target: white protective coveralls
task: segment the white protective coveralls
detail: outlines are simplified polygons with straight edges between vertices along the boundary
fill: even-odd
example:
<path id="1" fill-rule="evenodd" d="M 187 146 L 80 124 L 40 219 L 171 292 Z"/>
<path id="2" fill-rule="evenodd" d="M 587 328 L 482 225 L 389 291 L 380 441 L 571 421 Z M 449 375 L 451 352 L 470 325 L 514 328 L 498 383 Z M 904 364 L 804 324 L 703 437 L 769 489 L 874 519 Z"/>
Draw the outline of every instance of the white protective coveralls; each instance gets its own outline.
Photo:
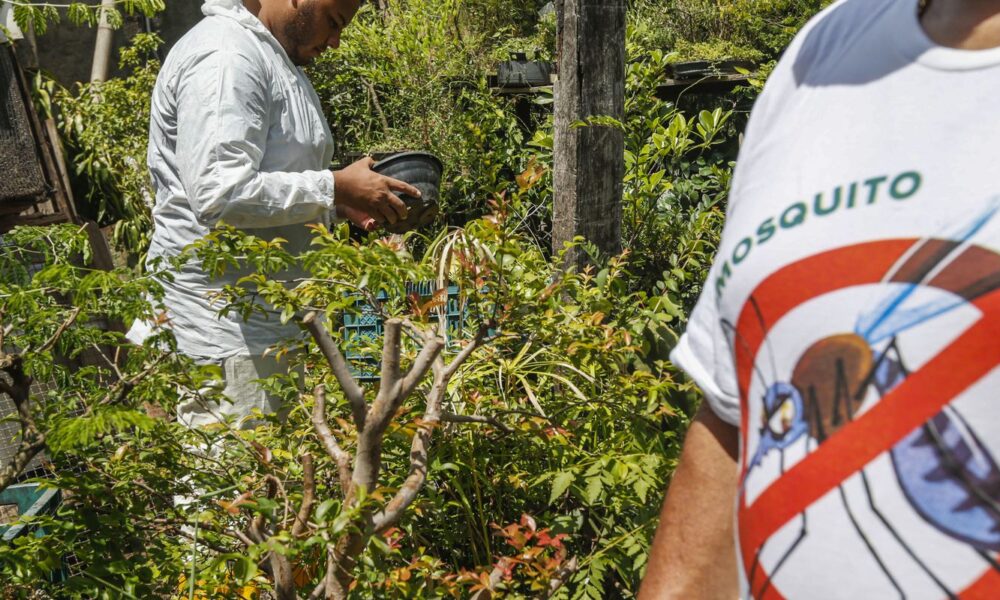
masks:
<path id="1" fill-rule="evenodd" d="M 332 137 L 315 91 L 302 70 L 294 65 L 268 29 L 237 0 L 207 0 L 201 8 L 206 17 L 182 38 L 170 52 L 157 79 L 152 99 L 148 159 L 155 196 L 150 259 L 176 256 L 186 246 L 205 236 L 220 220 L 265 239 L 284 238 L 291 252 L 304 250 L 310 240 L 305 223 L 328 223 L 334 208 L 334 178 L 329 168 L 333 154 Z M 220 407 L 180 406 L 179 418 L 193 426 L 216 421 L 218 412 L 244 418 L 255 408 L 275 413 L 274 401 L 249 382 L 283 368 L 263 355 L 270 345 L 299 333 L 293 324 L 281 325 L 276 314 L 255 314 L 246 322 L 239 316 L 220 317 L 209 296 L 249 273 L 245 270 L 229 270 L 222 278 L 212 278 L 196 263 L 190 262 L 169 281 L 163 281 L 167 314 L 180 351 L 201 362 L 223 365 L 227 395 L 234 403 Z M 129 339 L 139 344 L 153 332 L 150 323 L 137 322 L 129 332 Z"/>

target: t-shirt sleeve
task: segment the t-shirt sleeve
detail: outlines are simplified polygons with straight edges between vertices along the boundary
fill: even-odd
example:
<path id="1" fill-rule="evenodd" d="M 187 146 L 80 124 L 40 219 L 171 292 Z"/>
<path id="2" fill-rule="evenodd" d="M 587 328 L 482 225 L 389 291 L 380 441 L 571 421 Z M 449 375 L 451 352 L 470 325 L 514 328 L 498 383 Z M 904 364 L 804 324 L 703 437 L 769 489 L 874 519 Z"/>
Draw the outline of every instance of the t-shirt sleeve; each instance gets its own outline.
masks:
<path id="1" fill-rule="evenodd" d="M 730 350 L 715 302 L 715 293 L 707 287 L 690 318 L 686 331 L 670 355 L 672 362 L 683 370 L 699 387 L 713 412 L 725 422 L 738 427 L 740 423 L 740 404 Z"/>

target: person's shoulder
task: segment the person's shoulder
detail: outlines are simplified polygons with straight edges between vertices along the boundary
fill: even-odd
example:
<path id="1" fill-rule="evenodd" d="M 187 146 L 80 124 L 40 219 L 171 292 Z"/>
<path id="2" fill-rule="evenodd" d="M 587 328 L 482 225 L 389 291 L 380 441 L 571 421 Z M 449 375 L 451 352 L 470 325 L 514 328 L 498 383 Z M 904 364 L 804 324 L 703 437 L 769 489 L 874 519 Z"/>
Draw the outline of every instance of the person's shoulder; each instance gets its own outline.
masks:
<path id="1" fill-rule="evenodd" d="M 859 39 L 878 34 L 885 27 L 886 15 L 901 3 L 911 2 L 916 10 L 916 0 L 837 0 L 815 15 L 797 34 L 783 55 L 779 64 L 789 69 L 794 69 L 797 79 L 801 79 L 803 74 L 824 62 L 833 61 L 844 51 L 855 46 Z"/>
<path id="2" fill-rule="evenodd" d="M 206 16 L 180 38 L 170 52 L 167 61 L 180 70 L 185 69 L 209 56 L 239 56 L 254 59 L 260 59 L 260 50 L 253 33 L 231 19 L 220 16 Z"/>

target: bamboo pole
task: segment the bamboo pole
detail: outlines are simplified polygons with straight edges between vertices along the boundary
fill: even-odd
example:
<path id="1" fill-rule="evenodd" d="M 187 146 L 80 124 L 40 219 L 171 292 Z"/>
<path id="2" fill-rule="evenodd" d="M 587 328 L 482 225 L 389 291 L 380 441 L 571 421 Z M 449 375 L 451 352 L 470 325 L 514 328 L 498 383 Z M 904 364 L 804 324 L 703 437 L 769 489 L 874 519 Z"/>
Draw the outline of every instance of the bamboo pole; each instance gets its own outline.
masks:
<path id="1" fill-rule="evenodd" d="M 90 82 L 99 83 L 107 80 L 109 73 L 109 68 L 113 42 L 114 29 L 110 25 L 108 17 L 109 12 L 114 9 L 115 0 L 102 0 L 99 24 L 96 39 Z"/>

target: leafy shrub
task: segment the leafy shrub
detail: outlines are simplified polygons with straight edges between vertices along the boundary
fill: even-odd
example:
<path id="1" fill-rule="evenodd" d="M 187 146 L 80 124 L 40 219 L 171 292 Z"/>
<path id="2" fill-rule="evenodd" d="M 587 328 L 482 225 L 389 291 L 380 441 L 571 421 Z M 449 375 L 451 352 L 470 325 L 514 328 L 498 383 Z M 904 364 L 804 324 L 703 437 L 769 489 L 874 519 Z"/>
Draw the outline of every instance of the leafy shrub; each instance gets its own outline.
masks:
<path id="1" fill-rule="evenodd" d="M 487 85 L 487 76 L 496 66 L 490 49 L 515 30 L 519 15 L 518 3 L 414 0 L 390 0 L 383 14 L 371 6 L 362 9 L 345 33 L 340 50 L 325 53 L 309 71 L 331 123 L 338 146 L 338 159 L 345 162 L 352 153 L 418 149 L 436 153 L 445 165 L 441 211 L 449 223 L 459 224 L 486 213 L 487 207 L 474 201 L 507 186 L 526 159 L 522 150 L 525 134 L 515 117 L 511 101 L 494 95 Z M 484 32 L 488 25 L 496 28 L 488 34 Z"/>
<path id="2" fill-rule="evenodd" d="M 744 59 L 764 64 L 774 61 L 808 19 L 832 0 L 637 0 L 633 12 L 635 26 L 644 46 L 679 52 L 676 60 L 725 59 Z"/>
<path id="3" fill-rule="evenodd" d="M 120 66 L 129 75 L 96 84 L 83 84 L 73 91 L 60 87 L 51 79 L 39 85 L 39 95 L 51 112 L 54 103 L 64 139 L 72 155 L 74 171 L 87 202 L 86 207 L 101 224 L 114 224 L 112 241 L 120 250 L 142 256 L 148 246 L 152 224 L 150 211 L 153 200 L 146 159 L 149 123 L 149 104 L 160 65 L 154 54 L 161 41 L 154 35 L 140 34 L 121 50 Z"/>
<path id="4" fill-rule="evenodd" d="M 0 544 L 0 595 L 17 598 L 47 590 L 65 597 L 118 597 L 114 592 L 126 587 L 133 596 L 149 597 L 156 585 L 155 573 L 172 573 L 168 562 L 177 554 L 176 539 L 162 535 L 156 519 L 167 518 L 172 502 L 163 474 L 176 472 L 180 436 L 171 437 L 169 424 L 155 416 L 173 408 L 179 389 L 197 389 L 212 373 L 190 366 L 190 361 L 170 351 L 171 339 L 161 335 L 150 347 L 127 349 L 119 326 L 136 318 L 155 318 L 149 300 L 158 296 L 158 286 L 148 277 L 123 269 L 107 272 L 90 267 L 87 238 L 73 225 L 18 229 L 6 233 L 0 251 L 0 349 L 0 389 L 18 408 L 9 418 L 17 424 L 22 459 L 0 466 L 0 488 L 6 487 L 29 459 L 45 449 L 48 474 L 37 481 L 43 486 L 62 489 L 64 503 L 56 514 L 36 518 L 28 526 L 45 528 L 46 536 L 22 535 L 9 544 Z M 81 561 L 83 573 L 54 588 L 48 577 L 70 555 Z M 136 460 L 121 460 L 126 452 Z"/>

